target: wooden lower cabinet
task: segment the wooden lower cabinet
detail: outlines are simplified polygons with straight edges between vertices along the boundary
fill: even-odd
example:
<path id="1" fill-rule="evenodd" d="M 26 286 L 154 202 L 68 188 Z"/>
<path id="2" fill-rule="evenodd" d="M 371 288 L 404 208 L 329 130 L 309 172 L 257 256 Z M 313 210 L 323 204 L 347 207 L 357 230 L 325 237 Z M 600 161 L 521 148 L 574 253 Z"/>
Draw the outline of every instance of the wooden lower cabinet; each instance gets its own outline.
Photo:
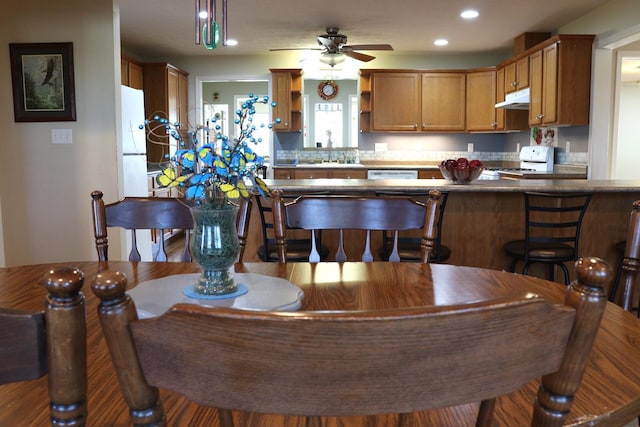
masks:
<path id="1" fill-rule="evenodd" d="M 338 169 L 328 168 L 279 168 L 274 170 L 274 179 L 319 179 L 324 178 L 347 179 L 366 179 L 367 175 L 367 169 L 350 169 L 342 168 Z"/>
<path id="2" fill-rule="evenodd" d="M 419 170 L 418 173 L 418 179 L 444 179 L 443 175 L 442 174 L 439 169 L 436 169 L 432 170 Z"/>

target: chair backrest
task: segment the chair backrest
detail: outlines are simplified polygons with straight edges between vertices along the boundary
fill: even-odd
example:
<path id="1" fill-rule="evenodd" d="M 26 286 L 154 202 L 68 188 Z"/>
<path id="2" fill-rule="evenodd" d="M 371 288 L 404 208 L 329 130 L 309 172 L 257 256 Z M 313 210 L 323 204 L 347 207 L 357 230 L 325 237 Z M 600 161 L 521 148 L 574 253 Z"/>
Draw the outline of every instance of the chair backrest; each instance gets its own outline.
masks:
<path id="1" fill-rule="evenodd" d="M 578 269 L 579 282 L 568 288 L 564 305 L 551 304 L 533 295 L 453 306 L 436 306 L 368 311 L 282 313 L 278 312 L 256 312 L 182 304 L 153 319 L 136 320 L 134 302 L 125 294 L 126 277 L 116 272 L 103 272 L 92 282 L 92 288 L 100 300 L 99 315 L 107 343 L 135 424 L 144 420 L 150 425 L 164 419 L 157 387 L 173 390 L 200 404 L 215 407 L 228 416 L 227 410 L 316 417 L 404 413 L 482 401 L 479 425 L 490 425 L 496 397 L 516 390 L 542 375 L 542 385 L 534 405 L 532 426 L 560 426 L 568 413 L 592 347 L 607 300 L 603 286 L 610 280 L 611 270 L 603 260 L 588 259 Z"/>
<path id="2" fill-rule="evenodd" d="M 286 262 L 287 250 L 287 228 L 299 228 L 311 230 L 340 230 L 336 261 L 342 262 L 347 260 L 343 247 L 343 230 L 366 230 L 365 247 L 362 256 L 362 261 L 373 261 L 371 250 L 371 231 L 392 230 L 396 231 L 418 229 L 423 229 L 422 245 L 422 262 L 428 262 L 433 251 L 436 234 L 436 213 L 440 195 L 439 190 L 431 190 L 429 199 L 425 205 L 408 197 L 371 197 L 320 195 L 304 195 L 290 202 L 284 202 L 282 190 L 272 191 L 274 224 L 276 243 L 279 253 L 280 262 Z M 309 257 L 309 262 L 317 262 L 321 259 L 315 249 L 314 233 L 312 233 L 312 251 Z M 397 250 L 397 233 L 393 248 Z M 399 261 L 399 258 L 390 258 L 390 261 Z"/>
<path id="3" fill-rule="evenodd" d="M 450 252 L 447 247 L 446 255 L 443 250 L 442 239 L 442 226 L 444 218 L 444 214 L 449 193 L 448 191 L 440 191 L 440 199 L 438 205 L 436 227 L 436 235 L 430 261 L 438 263 L 446 260 L 449 256 Z M 405 192 L 383 191 L 377 191 L 375 195 L 384 197 L 397 196 L 411 197 L 412 199 L 420 201 L 426 204 L 428 201 L 429 194 L 424 192 L 415 192 L 409 191 Z M 395 233 L 391 234 L 386 229 L 382 233 L 383 243 L 382 252 L 387 259 L 392 252 L 392 247 L 395 237 Z M 405 241 L 409 245 L 414 246 L 418 251 L 420 247 L 420 239 L 413 237 L 404 237 L 400 233 L 398 239 Z"/>
<path id="4" fill-rule="evenodd" d="M 108 246 L 107 227 L 119 227 L 131 231 L 131 250 L 128 256 L 129 261 L 140 261 L 141 257 L 137 245 L 136 230 L 143 229 L 160 230 L 160 236 L 158 240 L 158 249 L 154 255 L 153 261 L 163 262 L 168 260 L 167 252 L 163 237 L 163 230 L 184 230 L 184 243 L 179 260 L 187 263 L 192 260 L 190 250 L 190 234 L 193 227 L 193 222 L 188 201 L 184 199 L 174 198 L 144 197 L 126 197 L 116 202 L 109 204 L 104 204 L 102 191 L 93 191 L 92 196 L 92 205 L 95 240 L 99 261 L 108 261 Z M 251 201 L 243 200 L 240 204 L 237 224 L 241 253 L 238 260 L 242 261 L 247 238 L 251 206 Z"/>
<path id="5" fill-rule="evenodd" d="M 0 384 L 37 379 L 48 373 L 50 408 L 52 425 L 79 426 L 85 425 L 87 413 L 87 380 L 85 299 L 80 291 L 84 281 L 83 272 L 69 268 L 53 270 L 47 273 L 41 283 L 49 290 L 44 312 L 29 312 L 4 308 L 0 308 Z"/>
<path id="6" fill-rule="evenodd" d="M 639 301 L 640 293 L 636 280 L 640 266 L 640 199 L 633 202 L 630 217 L 624 254 L 613 284 L 611 290 L 610 300 L 614 302 L 628 311 L 636 311 L 639 317 L 640 315 Z"/>
<path id="7" fill-rule="evenodd" d="M 258 249 L 258 256 L 262 261 L 269 262 L 275 262 L 279 261 L 275 240 L 272 201 L 272 197 L 263 197 L 257 194 L 255 198 L 261 222 L 262 245 Z M 311 248 L 310 232 L 305 231 L 303 236 L 289 237 L 287 241 L 288 244 L 287 261 L 307 261 Z M 319 231 L 316 235 L 320 253 L 322 259 L 326 258 L 328 254 L 328 250 L 321 243 L 322 234 Z M 283 199 L 292 200 L 300 196 L 291 194 L 282 195 Z M 325 192 L 321 193 L 312 193 L 315 194 L 329 194 Z M 301 234 L 299 231 L 295 233 Z"/>
<path id="8" fill-rule="evenodd" d="M 592 193 L 579 193 L 525 192 L 525 254 L 529 254 L 531 245 L 566 245 L 573 248 L 572 255 L 567 257 L 567 261 L 578 259 L 579 240 L 582 221 L 591 199 Z"/>

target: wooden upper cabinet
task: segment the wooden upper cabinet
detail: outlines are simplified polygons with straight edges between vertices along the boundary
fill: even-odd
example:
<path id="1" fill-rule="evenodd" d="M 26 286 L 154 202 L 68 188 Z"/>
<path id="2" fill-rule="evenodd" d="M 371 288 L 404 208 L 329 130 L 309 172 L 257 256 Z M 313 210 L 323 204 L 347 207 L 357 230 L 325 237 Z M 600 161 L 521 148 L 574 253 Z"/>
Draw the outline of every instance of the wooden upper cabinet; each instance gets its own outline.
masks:
<path id="1" fill-rule="evenodd" d="M 465 112 L 466 72 L 428 72 L 422 74 L 422 100 L 421 104 L 422 112 L 421 130 L 426 131 L 465 131 Z"/>
<path id="2" fill-rule="evenodd" d="M 121 58 L 121 84 L 136 89 L 143 90 L 143 67 L 141 63 L 133 59 L 123 55 Z"/>
<path id="3" fill-rule="evenodd" d="M 594 35 L 558 35 L 543 43 L 538 50 L 529 55 L 530 104 L 529 115 L 529 122 L 530 126 L 549 125 L 569 125 L 576 126 L 589 124 L 592 49 Z"/>
<path id="4" fill-rule="evenodd" d="M 280 118 L 280 123 L 274 123 L 273 127 L 275 131 L 298 132 L 302 132 L 302 104 L 303 100 L 302 89 L 302 69 L 271 69 L 272 81 L 272 95 L 271 99 L 276 102 L 276 107 L 272 109 L 273 119 Z"/>
<path id="5" fill-rule="evenodd" d="M 497 80 L 496 69 L 490 68 L 491 69 L 476 70 L 467 72 L 466 77 L 466 131 L 487 131 L 496 130 L 497 125 L 495 103 L 496 105 L 496 90 Z"/>
<path id="6" fill-rule="evenodd" d="M 523 57 L 508 63 L 504 67 L 505 78 L 504 81 L 504 90 L 505 94 L 521 90 L 529 86 L 529 59 L 527 55 Z"/>
<path id="7" fill-rule="evenodd" d="M 371 125 L 371 131 L 418 131 L 421 117 L 421 73 L 413 72 L 382 72 L 373 74 L 371 80 L 371 112 L 372 116 Z"/>
<path id="8" fill-rule="evenodd" d="M 528 118 L 529 116 L 528 110 L 514 110 L 501 108 L 495 110 L 496 118 L 496 124 L 495 131 L 529 130 Z M 506 67 L 499 67 L 496 71 L 496 98 L 497 102 L 505 101 L 505 75 Z"/>
<path id="9" fill-rule="evenodd" d="M 144 73 L 145 113 L 147 117 L 158 112 L 172 122 L 188 123 L 188 73 L 167 63 L 147 63 L 143 65 Z M 147 142 L 147 157 L 149 162 L 158 163 L 166 161 L 166 156 L 169 152 L 169 138 L 168 136 L 158 143 Z M 182 137 L 187 138 L 185 126 L 185 133 Z"/>

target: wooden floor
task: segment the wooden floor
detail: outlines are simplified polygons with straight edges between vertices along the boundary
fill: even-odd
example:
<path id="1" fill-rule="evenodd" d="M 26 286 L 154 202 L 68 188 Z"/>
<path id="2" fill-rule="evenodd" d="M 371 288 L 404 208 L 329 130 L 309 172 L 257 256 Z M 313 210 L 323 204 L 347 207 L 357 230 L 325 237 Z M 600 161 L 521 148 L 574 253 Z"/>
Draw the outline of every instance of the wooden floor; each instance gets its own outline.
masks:
<path id="1" fill-rule="evenodd" d="M 165 242 L 168 261 L 171 262 L 180 262 L 182 253 L 184 249 L 185 241 L 185 235 L 181 233 L 170 238 Z"/>

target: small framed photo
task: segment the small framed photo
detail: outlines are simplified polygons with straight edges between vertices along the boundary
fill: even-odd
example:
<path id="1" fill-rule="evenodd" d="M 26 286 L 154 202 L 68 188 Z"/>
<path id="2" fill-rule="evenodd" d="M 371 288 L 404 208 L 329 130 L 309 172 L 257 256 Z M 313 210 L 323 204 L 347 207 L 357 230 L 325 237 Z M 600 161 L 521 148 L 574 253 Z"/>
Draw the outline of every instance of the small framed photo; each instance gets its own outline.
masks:
<path id="1" fill-rule="evenodd" d="M 73 58 L 73 45 L 70 41 L 66 43 L 48 43 L 10 44 L 10 59 L 11 65 L 15 122 L 76 121 Z"/>

